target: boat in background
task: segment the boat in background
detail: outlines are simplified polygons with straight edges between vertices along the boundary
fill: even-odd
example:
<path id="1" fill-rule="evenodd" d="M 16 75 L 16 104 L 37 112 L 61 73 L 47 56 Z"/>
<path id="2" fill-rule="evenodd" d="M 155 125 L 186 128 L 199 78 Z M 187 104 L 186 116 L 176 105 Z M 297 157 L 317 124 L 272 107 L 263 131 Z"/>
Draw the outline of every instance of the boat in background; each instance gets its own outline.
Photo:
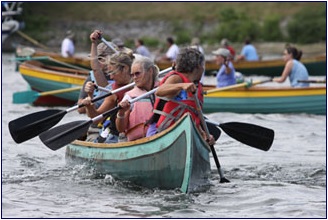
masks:
<path id="1" fill-rule="evenodd" d="M 153 136 L 144 138 L 129 142 L 123 142 L 112 144 L 87 142 L 83 141 L 75 141 L 66 147 L 66 159 L 68 163 L 81 164 L 89 164 L 97 174 L 106 175 L 110 175 L 116 179 L 130 182 L 136 185 L 149 188 L 170 189 L 180 189 L 182 193 L 203 191 L 209 187 L 210 165 L 210 161 L 209 154 L 210 150 L 208 145 L 203 139 L 197 129 L 189 114 L 185 114 L 181 119 L 168 129 Z"/>
<path id="2" fill-rule="evenodd" d="M 88 75 L 90 71 L 54 66 L 50 65 L 46 65 L 38 61 L 34 60 L 29 60 L 31 61 L 26 61 L 19 65 L 19 71 L 23 78 L 28 83 L 31 90 L 38 92 L 45 92 L 62 89 L 65 89 L 83 86 L 84 82 Z M 53 106 L 72 106 L 77 102 L 80 90 L 70 92 L 57 94 L 53 95 L 41 96 L 34 101 L 32 105 Z"/>
<path id="3" fill-rule="evenodd" d="M 89 70 L 91 69 L 90 65 L 90 61 L 89 57 L 80 57 L 76 56 L 70 57 L 64 57 L 59 53 L 44 51 L 30 47 L 22 46 L 18 46 L 16 49 L 16 56 L 15 60 L 19 63 L 30 60 L 36 60 L 46 65 L 49 65 L 61 67 L 66 67 L 78 69 L 83 70 Z"/>
<path id="4" fill-rule="evenodd" d="M 285 63 L 282 59 L 273 59 L 275 60 L 252 61 L 252 62 L 248 61 L 244 61 L 234 62 L 235 70 L 241 73 L 246 76 L 253 75 L 258 75 L 271 77 L 276 76 L 280 76 L 284 69 Z M 319 55 L 321 56 L 309 57 L 305 57 L 300 60 L 305 66 L 311 76 L 326 76 L 327 72 L 327 66 L 326 55 Z M 216 75 L 219 68 L 214 60 L 207 60 L 205 64 L 206 75 Z M 160 69 L 168 68 L 168 67 L 172 66 L 172 62 L 156 62 Z"/>
<path id="5" fill-rule="evenodd" d="M 17 21 L 14 17 L 21 14 L 23 10 L 21 6 L 22 2 L 1 2 L 2 12 L 2 33 L 1 31 L 2 37 L 2 43 L 12 34 L 19 30 L 20 29 L 24 26 L 22 22 Z"/>
<path id="6" fill-rule="evenodd" d="M 208 87 L 208 86 L 203 89 L 211 92 L 204 96 L 204 101 L 203 110 L 205 113 L 222 112 L 247 113 L 260 113 L 264 114 L 283 113 L 301 113 L 325 115 L 326 113 L 326 86 L 309 87 L 303 88 L 280 87 L 255 86 L 248 88 L 243 87 L 238 89 L 219 91 L 215 91 L 215 87 Z"/>

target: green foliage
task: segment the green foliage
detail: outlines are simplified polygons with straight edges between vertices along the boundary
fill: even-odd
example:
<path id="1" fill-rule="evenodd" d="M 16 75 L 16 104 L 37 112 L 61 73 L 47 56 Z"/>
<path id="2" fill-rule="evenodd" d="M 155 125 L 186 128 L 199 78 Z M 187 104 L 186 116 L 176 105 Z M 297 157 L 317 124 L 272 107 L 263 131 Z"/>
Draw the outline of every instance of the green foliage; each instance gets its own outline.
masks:
<path id="1" fill-rule="evenodd" d="M 287 28 L 289 35 L 289 41 L 297 43 L 312 43 L 320 41 L 325 41 L 327 36 L 326 35 L 326 8 L 322 8 L 314 10 L 315 9 L 307 8 L 302 10 L 294 16 L 292 20 L 289 23 Z"/>
<path id="2" fill-rule="evenodd" d="M 144 45 L 148 47 L 157 47 L 159 44 L 160 43 L 158 39 L 156 38 L 142 37 L 144 38 L 140 38 L 144 41 Z"/>
<path id="3" fill-rule="evenodd" d="M 274 42 L 283 41 L 283 36 L 279 26 L 280 22 L 280 19 L 278 15 L 273 15 L 266 17 L 264 20 L 262 28 L 262 39 L 265 41 L 269 41 Z"/>
<path id="4" fill-rule="evenodd" d="M 252 40 L 256 40 L 256 39 L 260 38 L 260 28 L 259 23 L 248 17 L 246 14 L 242 13 L 237 14 L 233 9 L 229 8 L 223 10 L 219 15 L 219 24 L 217 28 L 214 32 L 213 37 L 219 41 L 223 38 L 227 38 L 231 41 L 236 41 L 243 42 L 247 36 Z"/>
<path id="5" fill-rule="evenodd" d="M 173 26 L 173 33 L 176 37 L 175 43 L 179 45 L 189 45 L 192 38 L 192 35 L 189 30 L 184 27 L 183 23 L 178 21 L 179 22 L 174 22 L 172 26 Z"/>

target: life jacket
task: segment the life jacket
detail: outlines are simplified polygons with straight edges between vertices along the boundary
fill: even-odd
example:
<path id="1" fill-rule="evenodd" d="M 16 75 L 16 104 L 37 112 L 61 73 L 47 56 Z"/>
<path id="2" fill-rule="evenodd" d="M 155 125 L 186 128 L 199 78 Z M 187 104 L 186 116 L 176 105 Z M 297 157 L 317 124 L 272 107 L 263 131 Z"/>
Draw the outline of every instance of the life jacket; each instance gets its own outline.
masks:
<path id="1" fill-rule="evenodd" d="M 146 136 L 147 131 L 148 127 L 148 121 L 152 115 L 153 109 L 154 100 L 154 96 L 150 96 L 139 100 L 133 103 L 133 106 L 129 116 L 129 120 L 127 130 L 126 128 L 125 134 L 129 142 L 130 141 L 135 140 Z M 147 91 L 141 89 L 137 87 L 134 87 L 134 88 L 125 94 L 129 95 L 132 99 L 146 93 Z"/>
<path id="2" fill-rule="evenodd" d="M 158 131 L 161 131 L 171 126 L 176 121 L 185 113 L 188 112 L 190 113 L 197 126 L 200 125 L 200 120 L 197 115 L 198 115 L 197 110 L 197 106 L 192 93 L 182 90 L 177 96 L 172 99 L 170 99 L 163 97 L 157 97 L 155 103 L 154 107 L 154 111 L 153 122 L 157 122 L 156 126 Z M 173 70 L 172 72 L 165 76 L 161 82 L 161 86 L 166 80 L 166 79 L 172 75 L 177 75 L 181 78 L 183 83 L 191 83 L 189 79 L 182 74 Z M 203 91 L 201 83 L 199 83 L 197 90 L 198 92 L 197 96 L 202 107 L 203 101 L 203 95 L 202 91 Z"/>
<path id="3" fill-rule="evenodd" d="M 113 112 L 113 114 L 112 114 L 104 120 L 102 124 L 103 124 L 102 129 L 102 130 L 109 129 L 109 133 L 110 133 L 117 136 L 119 135 L 119 132 L 117 130 L 115 120 L 116 122 L 116 116 L 117 112 Z M 114 94 L 117 96 L 116 102 L 115 106 L 116 105 L 120 102 L 121 102 L 126 92 L 130 91 L 131 89 L 132 88 L 128 88 Z M 120 88 L 115 81 L 112 85 L 113 90 L 119 89 Z"/>

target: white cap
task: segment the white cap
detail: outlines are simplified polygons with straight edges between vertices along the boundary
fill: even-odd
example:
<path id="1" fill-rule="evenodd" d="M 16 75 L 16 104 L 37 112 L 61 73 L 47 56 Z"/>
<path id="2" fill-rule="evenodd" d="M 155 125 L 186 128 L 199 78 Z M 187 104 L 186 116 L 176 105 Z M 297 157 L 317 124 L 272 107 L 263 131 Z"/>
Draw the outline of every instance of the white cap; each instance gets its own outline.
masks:
<path id="1" fill-rule="evenodd" d="M 229 50 L 224 48 L 220 48 L 214 51 L 212 51 L 212 54 L 216 55 L 220 55 L 224 57 L 228 57 L 231 56 L 231 55 Z"/>

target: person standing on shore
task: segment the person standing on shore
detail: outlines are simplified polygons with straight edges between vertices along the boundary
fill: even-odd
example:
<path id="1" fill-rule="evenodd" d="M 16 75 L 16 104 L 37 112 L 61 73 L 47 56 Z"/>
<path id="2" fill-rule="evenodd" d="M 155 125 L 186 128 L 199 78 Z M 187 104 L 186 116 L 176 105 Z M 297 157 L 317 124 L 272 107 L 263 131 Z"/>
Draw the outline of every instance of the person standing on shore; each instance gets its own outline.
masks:
<path id="1" fill-rule="evenodd" d="M 74 42 L 75 40 L 75 34 L 70 30 L 69 29 L 66 33 L 66 37 L 65 38 L 62 42 L 61 47 L 61 55 L 64 57 L 72 57 L 74 56 L 75 48 Z"/>
<path id="2" fill-rule="evenodd" d="M 302 51 L 301 50 L 297 50 L 295 47 L 287 46 L 284 52 L 283 58 L 286 63 L 283 71 L 280 77 L 277 77 L 273 78 L 273 82 L 283 83 L 287 78 L 288 76 L 292 87 L 308 87 L 309 83 L 298 82 L 298 80 L 308 80 L 309 75 L 307 70 L 305 66 L 300 61 L 302 55 Z"/>

